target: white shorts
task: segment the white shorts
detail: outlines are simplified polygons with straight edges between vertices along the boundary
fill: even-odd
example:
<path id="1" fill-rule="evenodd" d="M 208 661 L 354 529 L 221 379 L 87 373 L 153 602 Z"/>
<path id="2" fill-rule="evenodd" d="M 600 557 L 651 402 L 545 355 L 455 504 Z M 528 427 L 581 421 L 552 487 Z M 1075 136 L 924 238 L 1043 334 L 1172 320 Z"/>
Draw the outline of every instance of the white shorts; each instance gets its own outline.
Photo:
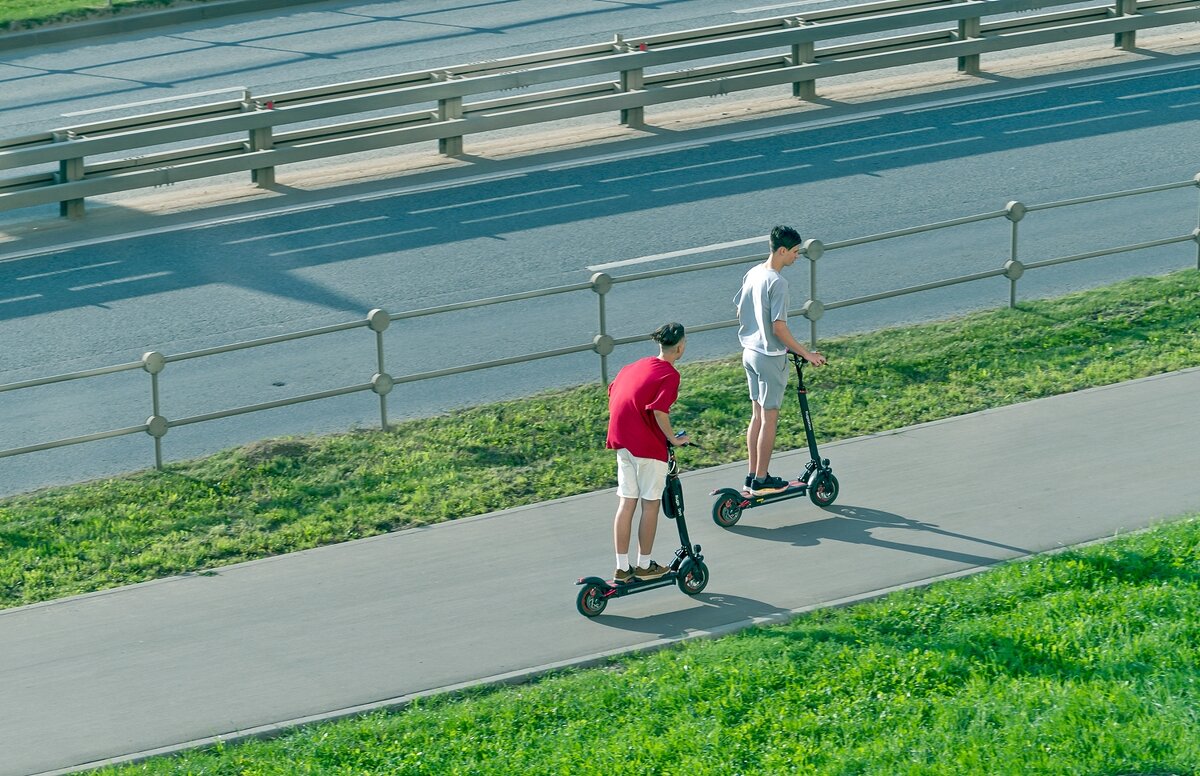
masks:
<path id="1" fill-rule="evenodd" d="M 622 498 L 638 498 L 648 501 L 660 501 L 665 484 L 668 467 L 668 462 L 655 459 L 635 457 L 626 449 L 618 449 L 616 453 L 617 457 L 617 495 Z"/>

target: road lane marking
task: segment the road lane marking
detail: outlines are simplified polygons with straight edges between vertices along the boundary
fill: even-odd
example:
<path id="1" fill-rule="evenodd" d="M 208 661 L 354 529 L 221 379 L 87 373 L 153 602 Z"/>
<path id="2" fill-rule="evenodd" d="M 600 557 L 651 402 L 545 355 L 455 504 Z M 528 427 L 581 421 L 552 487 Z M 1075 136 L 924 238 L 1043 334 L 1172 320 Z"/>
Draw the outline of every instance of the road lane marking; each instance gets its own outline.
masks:
<path id="1" fill-rule="evenodd" d="M 53 276 L 72 272 L 118 264 L 123 262 L 121 260 L 110 261 L 70 268 L 29 275 L 18 277 L 18 281 L 35 279 Z"/>
<path id="2" fill-rule="evenodd" d="M 157 278 L 173 274 L 173 271 L 162 271 L 159 272 L 121 278 L 98 282 L 69 288 L 70 291 L 80 291 L 120 284 L 128 283 Z"/>
<path id="3" fill-rule="evenodd" d="M 983 135 L 974 137 L 950 140 L 927 144 L 883 151 L 875 152 L 836 159 L 837 163 L 887 155 L 891 155 L 937 147 L 962 143 L 971 142 L 984 139 Z"/>
<path id="4" fill-rule="evenodd" d="M 791 8 L 819 4 L 830 0 L 794 0 L 793 2 L 789 2 L 743 9 L 736 9 L 732 12 L 738 14 L 747 14 L 780 9 L 785 8 Z"/>
<path id="5" fill-rule="evenodd" d="M 1159 90 L 1130 95 L 1121 95 L 1116 98 L 1122 100 L 1137 99 L 1141 98 L 1188 91 L 1192 91 L 1200 89 L 1200 85 L 1185 86 Z"/>
<path id="6" fill-rule="evenodd" d="M 751 177 L 769 175 L 808 168 L 814 166 L 810 164 L 801 164 L 786 167 L 782 167 L 712 179 L 651 189 L 652 193 L 657 193 L 685 188 L 724 182 Z"/>
<path id="7" fill-rule="evenodd" d="M 244 238 L 225 242 L 225 245 L 239 244 L 280 237 L 317 231 L 384 220 L 389 216 L 378 216 L 374 217 L 323 225 Z"/>
<path id="8" fill-rule="evenodd" d="M 434 207 L 407 211 L 413 215 L 422 214 L 456 208 L 484 204 L 540 194 L 577 188 L 581 188 L 582 184 L 573 184 L 563 186 L 513 194 Z"/>
<path id="9" fill-rule="evenodd" d="M 960 126 L 991 121 L 997 121 L 1005 119 L 1031 115 L 1093 105 L 1102 104 L 1102 101 L 1096 100 L 1092 100 L 1083 102 L 1017 112 L 996 116 L 965 120 L 957 122 L 953 122 L 953 126 Z"/>
<path id="10" fill-rule="evenodd" d="M 600 271 L 627 266 L 653 262 L 682 256 L 714 251 L 758 243 L 768 240 L 767 235 L 744 239 L 679 250 L 588 266 L 589 271 Z"/>
<path id="11" fill-rule="evenodd" d="M 286 250 L 269 253 L 268 256 L 275 257 L 332 247 L 357 243 L 433 230 L 436 228 L 431 226 L 362 237 Z"/>
<path id="12" fill-rule="evenodd" d="M 9 298 L 0 300 L 0 304 L 12 303 L 30 300 L 39 298 L 43 296 L 42 294 L 33 294 L 24 296 Z"/>
<path id="13" fill-rule="evenodd" d="M 925 128 L 913 129 L 881 134 L 860 138 L 853 138 L 806 146 L 787 149 L 783 149 L 780 153 L 784 154 L 801 152 L 816 149 L 853 143 L 911 134 L 929 131 L 934 131 L 936 127 L 923 127 Z"/>
<path id="14" fill-rule="evenodd" d="M 1011 94 L 1007 94 L 995 97 L 955 103 L 948 107 L 957 107 L 960 105 L 978 105 L 1039 95 L 1047 93 L 1047 90 L 1034 90 L 1023 92 L 1019 91 Z M 903 112 L 903 115 L 912 115 L 941 110 L 948 106 L 944 104 L 937 104 L 927 107 L 919 108 Z"/>
<path id="15" fill-rule="evenodd" d="M 489 216 L 475 219 L 463 220 L 461 224 L 469 224 L 533 214 L 554 210 L 626 198 L 628 194 L 620 194 L 611 196 L 555 205 L 512 213 Z"/>
<path id="16" fill-rule="evenodd" d="M 1076 125 L 1143 114 L 1151 112 L 1148 110 L 1134 111 L 1071 121 L 1063 122 L 1035 127 L 1010 130 L 1006 130 L 1004 134 L 1014 134 Z"/>
<path id="17" fill-rule="evenodd" d="M 763 157 L 762 153 L 749 156 L 741 157 L 737 158 L 682 166 L 666 169 L 601 179 L 597 182 L 603 183 L 614 182 L 656 175 L 663 175 L 676 172 L 744 161 Z"/>

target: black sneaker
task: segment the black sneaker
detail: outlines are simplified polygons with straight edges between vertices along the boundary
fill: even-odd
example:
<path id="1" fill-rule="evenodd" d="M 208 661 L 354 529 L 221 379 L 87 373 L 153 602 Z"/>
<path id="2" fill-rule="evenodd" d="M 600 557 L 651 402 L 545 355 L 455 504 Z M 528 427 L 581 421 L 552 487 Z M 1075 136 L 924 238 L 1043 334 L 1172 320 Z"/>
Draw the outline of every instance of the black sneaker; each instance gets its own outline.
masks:
<path id="1" fill-rule="evenodd" d="M 640 581 L 647 581 L 660 578 L 669 572 L 671 569 L 661 566 L 652 560 L 646 568 L 640 567 L 634 568 L 633 575 Z"/>
<path id="2" fill-rule="evenodd" d="M 748 490 L 752 485 L 753 481 L 755 478 L 753 472 L 746 475 L 744 488 Z"/>
<path id="3" fill-rule="evenodd" d="M 755 478 L 749 487 L 750 493 L 754 495 L 760 495 L 779 492 L 788 488 L 787 480 L 768 474 L 763 479 Z"/>

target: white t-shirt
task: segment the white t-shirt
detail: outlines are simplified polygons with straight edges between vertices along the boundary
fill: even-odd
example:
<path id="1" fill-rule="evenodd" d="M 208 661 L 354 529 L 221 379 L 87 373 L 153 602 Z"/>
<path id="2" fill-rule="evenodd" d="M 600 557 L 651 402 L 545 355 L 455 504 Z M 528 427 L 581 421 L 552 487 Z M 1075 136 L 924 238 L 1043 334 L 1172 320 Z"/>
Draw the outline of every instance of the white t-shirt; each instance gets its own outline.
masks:
<path id="1" fill-rule="evenodd" d="M 773 322 L 779 320 L 786 321 L 789 302 L 789 282 L 765 262 L 752 267 L 744 277 L 742 287 L 734 298 L 739 324 L 738 336 L 743 348 L 774 356 L 787 354 L 786 347 L 773 332 Z"/>

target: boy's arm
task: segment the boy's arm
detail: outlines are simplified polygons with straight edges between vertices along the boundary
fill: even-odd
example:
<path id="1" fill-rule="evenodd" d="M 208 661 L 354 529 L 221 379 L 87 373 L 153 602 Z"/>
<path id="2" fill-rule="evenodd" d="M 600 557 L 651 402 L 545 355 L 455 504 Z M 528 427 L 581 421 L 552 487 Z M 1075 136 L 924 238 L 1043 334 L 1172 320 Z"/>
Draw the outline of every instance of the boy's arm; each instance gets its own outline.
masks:
<path id="1" fill-rule="evenodd" d="M 798 354 L 814 365 L 819 366 L 826 363 L 825 357 L 818 352 L 809 350 L 799 343 L 791 333 L 785 320 L 775 320 L 772 325 L 774 334 L 789 350 Z"/>
<path id="2" fill-rule="evenodd" d="M 653 410 L 654 417 L 660 428 L 666 436 L 669 443 L 673 445 L 686 445 L 690 440 L 690 436 L 686 434 L 680 437 L 676 437 L 672 428 L 670 420 L 669 413 L 663 412 L 659 410 Z"/>

